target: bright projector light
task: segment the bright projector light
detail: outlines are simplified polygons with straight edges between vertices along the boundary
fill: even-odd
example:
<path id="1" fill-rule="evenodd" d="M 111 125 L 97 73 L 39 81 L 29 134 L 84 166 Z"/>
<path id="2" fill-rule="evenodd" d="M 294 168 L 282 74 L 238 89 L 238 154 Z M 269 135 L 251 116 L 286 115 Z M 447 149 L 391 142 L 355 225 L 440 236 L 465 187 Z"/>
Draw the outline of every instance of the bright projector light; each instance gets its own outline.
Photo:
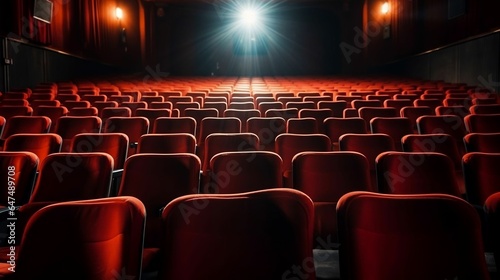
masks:
<path id="1" fill-rule="evenodd" d="M 247 28 L 253 28 L 259 25 L 260 21 L 259 13 L 257 9 L 253 8 L 246 8 L 241 11 L 239 16 L 240 18 L 240 24 L 243 26 Z"/>

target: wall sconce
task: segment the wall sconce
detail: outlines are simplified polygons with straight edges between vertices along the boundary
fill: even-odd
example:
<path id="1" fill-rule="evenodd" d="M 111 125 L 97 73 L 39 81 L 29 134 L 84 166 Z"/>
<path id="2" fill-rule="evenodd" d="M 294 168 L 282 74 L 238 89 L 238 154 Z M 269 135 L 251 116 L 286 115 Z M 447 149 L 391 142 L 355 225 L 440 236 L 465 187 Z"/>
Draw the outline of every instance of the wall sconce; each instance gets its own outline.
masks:
<path id="1" fill-rule="evenodd" d="M 390 4 L 388 1 L 384 1 L 381 6 L 381 10 L 383 26 L 383 38 L 386 39 L 390 38 L 390 22 L 391 18 L 390 14 L 391 8 Z"/>
<path id="2" fill-rule="evenodd" d="M 116 7 L 115 11 L 115 15 L 118 20 L 121 20 L 123 17 L 123 11 L 120 7 Z"/>
<path id="3" fill-rule="evenodd" d="M 390 6 L 389 2 L 384 2 L 381 7 L 381 13 L 384 15 L 388 14 L 390 10 Z"/>

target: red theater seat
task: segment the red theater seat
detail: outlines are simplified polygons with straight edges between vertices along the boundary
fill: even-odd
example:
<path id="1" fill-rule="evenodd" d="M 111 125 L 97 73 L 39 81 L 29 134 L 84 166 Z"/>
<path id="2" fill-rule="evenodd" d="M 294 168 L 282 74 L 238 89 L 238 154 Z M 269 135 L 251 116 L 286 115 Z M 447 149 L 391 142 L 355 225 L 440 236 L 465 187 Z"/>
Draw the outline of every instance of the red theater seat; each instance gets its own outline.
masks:
<path id="1" fill-rule="evenodd" d="M 465 155 L 462 160 L 465 184 L 467 195 L 467 200 L 471 203 L 480 207 L 482 207 L 489 196 L 496 192 L 500 192 L 500 185 L 497 183 L 500 182 L 500 174 L 497 169 L 500 165 L 500 153 L 490 153 L 472 152 Z"/>
<path id="2" fill-rule="evenodd" d="M 289 189 L 275 189 L 227 195 L 192 195 L 181 197 L 169 203 L 162 213 L 163 227 L 160 268 L 158 279 L 217 279 L 221 280 L 278 279 L 292 277 L 299 273 L 302 279 L 315 279 L 315 272 L 312 254 L 313 214 L 313 206 L 311 200 L 301 192 Z M 177 209 L 190 209 L 195 211 L 185 215 Z M 293 270 L 295 266 L 303 268 L 299 271 Z M 197 252 L 194 258 L 192 252 Z"/>
<path id="3" fill-rule="evenodd" d="M 259 137 L 260 149 L 261 150 L 274 152 L 275 146 L 275 137 L 282 133 L 285 133 L 286 129 L 286 123 L 283 118 L 275 117 L 252 117 L 247 120 L 247 132 L 256 134 Z"/>
<path id="4" fill-rule="evenodd" d="M 104 124 L 108 118 L 113 117 L 131 117 L 132 115 L 132 111 L 127 107 L 106 107 L 108 108 L 103 108 L 101 112 L 101 118 L 103 122 Z"/>
<path id="5" fill-rule="evenodd" d="M 241 128 L 241 132 L 247 132 L 247 128 L 246 124 L 248 119 L 254 117 L 260 117 L 261 115 L 260 111 L 256 109 L 228 109 L 223 112 L 223 117 L 234 117 L 238 118 L 241 122 L 242 127 Z"/>
<path id="6" fill-rule="evenodd" d="M 401 194 L 411 194 L 442 193 L 452 195 L 459 197 L 463 196 L 455 176 L 455 171 L 453 163 L 449 157 L 441 153 L 427 152 L 384 152 L 377 157 L 376 162 L 377 181 L 378 191 L 382 193 Z"/>
<path id="7" fill-rule="evenodd" d="M 101 132 L 102 122 L 100 118 L 96 116 L 64 116 L 59 118 L 56 125 L 56 129 L 55 133 L 61 136 L 63 140 L 61 151 L 64 152 L 68 152 L 70 149 L 72 138 L 76 135 L 80 133 L 97 133 Z"/>
<path id="8" fill-rule="evenodd" d="M 201 158 L 202 163 L 202 167 L 203 177 L 206 178 L 210 175 L 210 161 L 212 157 L 219 153 L 223 152 L 238 151 L 257 151 L 259 148 L 259 141 L 258 136 L 252 133 L 212 133 L 207 136 L 204 142 L 204 156 L 205 157 Z"/>
<path id="9" fill-rule="evenodd" d="M 368 162 L 365 156 L 356 152 L 303 152 L 296 154 L 292 161 L 293 175 L 293 188 L 303 192 L 309 196 L 314 202 L 315 214 L 315 221 L 314 244 L 319 247 L 326 243 L 338 243 L 336 207 L 338 201 L 342 195 L 352 191 L 375 191 L 376 187 L 371 185 Z"/>
<path id="10" fill-rule="evenodd" d="M 378 155 L 384 152 L 389 151 L 395 151 L 394 143 L 392 139 L 389 135 L 385 134 L 359 134 L 350 133 L 342 135 L 339 139 L 339 151 L 352 151 L 362 153 L 367 159 L 373 187 L 376 185 L 376 174 L 375 161 Z"/>
<path id="11" fill-rule="evenodd" d="M 111 117 L 107 119 L 102 132 L 109 133 L 123 133 L 127 135 L 129 139 L 129 148 L 127 152 L 128 156 L 135 154 L 138 142 L 140 138 L 143 134 L 147 134 L 149 131 L 150 124 L 148 119 L 144 117 Z"/>
<path id="12" fill-rule="evenodd" d="M 469 204 L 461 199 L 452 196 L 440 194 L 410 195 L 394 195 L 363 192 L 352 192 L 342 197 L 337 206 L 340 246 L 340 273 L 342 279 L 475 279 L 489 279 L 482 243 L 481 226 L 476 210 Z"/>
<path id="13" fill-rule="evenodd" d="M 0 209 L 4 209 L 14 204 L 17 207 L 26 204 L 28 201 L 35 182 L 36 174 L 39 163 L 38 157 L 33 153 L 25 151 L 18 152 L 0 152 L 0 166 L 4 172 L 0 176 L 1 184 L 0 188 L 1 192 L 0 197 Z"/>
<path id="14" fill-rule="evenodd" d="M 316 122 L 315 118 L 309 117 L 305 117 L 303 118 L 291 118 L 287 120 L 286 125 L 286 133 L 305 134 L 311 134 L 318 133 Z"/>
<path id="15" fill-rule="evenodd" d="M 293 187 L 292 166 L 292 160 L 295 155 L 301 152 L 312 151 L 331 151 L 331 142 L 327 135 L 321 134 L 298 134 L 284 133 L 277 136 L 275 142 L 275 151 L 283 160 L 282 170 L 283 184 L 284 187 Z"/>
<path id="16" fill-rule="evenodd" d="M 488 237 L 491 243 L 493 252 L 494 254 L 496 267 L 500 267 L 500 206 L 500 191 L 489 196 L 484 204 L 484 208 L 487 216 L 488 232 Z"/>
<path id="17" fill-rule="evenodd" d="M 7 106 L 0 106 L 0 116 L 4 117 L 7 121 L 12 117 L 17 116 L 32 116 L 33 112 L 33 111 L 32 107 L 26 106 L 9 106 L 5 105 Z"/>
<path id="18" fill-rule="evenodd" d="M 343 135 L 347 133 L 354 133 L 358 134 L 367 133 L 366 128 L 364 120 L 361 118 L 336 118 L 332 117 L 324 120 L 324 126 L 325 134 L 329 137 L 332 142 L 332 146 L 333 150 L 338 150 L 338 139 Z"/>
<path id="19" fill-rule="evenodd" d="M 184 195 L 197 193 L 199 185 L 199 177 L 201 165 L 200 161 L 194 154 L 152 154 L 147 153 L 143 154 L 137 154 L 128 158 L 125 164 L 123 176 L 120 187 L 118 192 L 118 196 L 132 196 L 138 198 L 145 206 L 148 214 L 146 223 L 144 244 L 143 265 L 143 271 L 154 271 L 158 269 L 157 257 L 158 249 L 160 245 L 162 237 L 161 230 L 161 211 L 169 202 L 178 197 Z"/>
<path id="20" fill-rule="evenodd" d="M 233 117 L 221 117 L 215 118 L 211 117 L 207 117 L 202 120 L 200 125 L 196 127 L 199 131 L 197 141 L 197 154 L 203 162 L 204 156 L 205 140 L 209 134 L 216 133 L 240 133 L 242 125 L 240 119 Z"/>
<path id="21" fill-rule="evenodd" d="M 195 154 L 196 144 L 196 138 L 192 134 L 186 133 L 171 133 L 161 134 L 155 133 L 157 134 L 145 134 L 140 137 L 137 148 L 137 153 L 188 153 Z"/>
<path id="22" fill-rule="evenodd" d="M 467 153 L 474 152 L 496 153 L 500 153 L 500 132 L 496 133 L 468 133 L 464 138 L 464 142 Z"/>
<path id="23" fill-rule="evenodd" d="M 246 192 L 274 188 L 282 188 L 282 183 L 281 170 L 282 162 L 281 158 L 275 153 L 266 151 L 237 151 L 233 152 L 224 152 L 216 154 L 211 158 L 210 163 L 211 176 L 206 184 L 200 187 L 204 192 L 208 193 L 225 194 Z"/>
<path id="24" fill-rule="evenodd" d="M 332 112 L 332 117 L 341 118 L 343 117 L 343 111 L 347 106 L 347 102 L 343 101 L 319 101 L 317 105 L 318 109 L 330 109 Z"/>
<path id="25" fill-rule="evenodd" d="M 34 111 L 34 116 L 45 116 L 50 118 L 51 120 L 51 125 L 49 131 L 51 133 L 55 132 L 57 121 L 60 117 L 65 116 L 67 115 L 69 111 L 66 107 L 62 106 L 38 106 Z"/>
<path id="26" fill-rule="evenodd" d="M 4 151 L 15 152 L 26 151 L 34 153 L 38 157 L 40 165 L 45 159 L 49 155 L 54 153 L 58 153 L 61 151 L 62 143 L 62 139 L 59 135 L 52 133 L 44 133 L 40 134 L 17 134 L 13 135 L 6 139 L 4 146 Z"/>
<path id="27" fill-rule="evenodd" d="M 468 133 L 495 133 L 500 132 L 500 114 L 473 114 L 466 116 L 463 120 L 465 124 L 466 129 Z"/>
<path id="28" fill-rule="evenodd" d="M 7 120 L 0 139 L 2 143 L 10 136 L 15 134 L 24 133 L 48 133 L 50 129 L 52 122 L 50 118 L 45 116 L 15 116 Z"/>
<path id="29" fill-rule="evenodd" d="M 370 129 L 371 133 L 380 133 L 389 135 L 393 140 L 395 147 L 395 151 L 402 151 L 402 137 L 409 134 L 413 134 L 412 124 L 408 118 L 396 117 L 376 117 L 371 119 L 370 124 Z"/>
<path id="30" fill-rule="evenodd" d="M 193 118 L 196 122 L 196 124 L 201 124 L 202 119 L 206 117 L 217 117 L 222 116 L 223 111 L 222 113 L 221 111 L 220 115 L 218 110 L 214 108 L 187 108 L 184 113 L 184 116 Z M 199 135 L 195 135 L 196 138 Z"/>
<path id="31" fill-rule="evenodd" d="M 470 107 L 470 110 L 471 114 L 500 114 L 500 104 L 483 104 L 481 105 L 474 105 Z"/>
<path id="32" fill-rule="evenodd" d="M 178 118 L 170 117 L 171 118 L 165 117 L 160 117 L 156 119 L 153 128 L 152 133 L 188 133 L 194 136 L 196 135 L 197 127 L 198 122 L 194 118 L 190 117 L 176 117 Z"/>
<path id="33" fill-rule="evenodd" d="M 435 115 L 435 111 L 431 108 L 426 106 L 419 106 L 417 107 L 411 106 L 407 107 L 403 107 L 400 111 L 400 116 L 408 118 L 411 122 L 415 133 L 419 132 L 417 126 L 416 122 L 419 117 L 427 115 Z"/>
<path id="34" fill-rule="evenodd" d="M 333 117 L 333 113 L 331 109 L 303 109 L 299 110 L 299 118 L 314 118 L 316 122 L 315 129 L 317 134 L 318 133 L 324 133 L 324 125 L 323 127 L 324 120 L 330 117 Z"/>
<path id="35" fill-rule="evenodd" d="M 140 278 L 142 247 L 146 210 L 140 201 L 132 197 L 118 197 L 92 200 L 66 202 L 50 205 L 40 210 L 30 219 L 22 236 L 22 243 L 18 250 L 15 273 L 11 274 L 3 268 L 0 274 L 10 274 L 15 279 L 114 279 L 118 276 L 123 275 L 134 278 Z M 61 266 L 53 266 L 55 261 Z"/>

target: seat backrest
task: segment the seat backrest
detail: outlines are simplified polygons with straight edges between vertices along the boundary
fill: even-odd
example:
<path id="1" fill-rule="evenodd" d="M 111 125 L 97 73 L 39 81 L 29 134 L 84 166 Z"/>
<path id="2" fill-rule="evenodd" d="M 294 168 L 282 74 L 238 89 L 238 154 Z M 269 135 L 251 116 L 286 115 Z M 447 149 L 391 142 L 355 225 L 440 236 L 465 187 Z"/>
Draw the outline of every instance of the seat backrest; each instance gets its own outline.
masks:
<path id="1" fill-rule="evenodd" d="M 399 115 L 395 108 L 377 107 L 363 107 L 359 109 L 358 108 L 358 113 L 359 117 L 363 119 L 365 122 L 367 130 L 368 132 L 370 129 L 370 120 L 376 117 L 398 117 Z"/>
<path id="2" fill-rule="evenodd" d="M 378 100 L 353 100 L 351 104 L 353 109 L 359 109 L 365 107 L 382 107 L 382 102 Z"/>
<path id="3" fill-rule="evenodd" d="M 306 272 L 299 271 L 302 279 L 316 279 L 312 255 L 313 207 L 311 200 L 301 192 L 290 189 L 273 189 L 227 195 L 192 195 L 181 197 L 168 204 L 163 211 L 163 241 L 161 249 L 160 271 L 158 279 L 218 279 L 222 280 L 237 279 L 278 279 L 295 275 L 294 267 L 302 267 Z M 178 209 L 190 209 L 195 211 L 188 213 Z M 194 258 L 192 252 L 197 252 Z"/>
<path id="4" fill-rule="evenodd" d="M 290 108 L 286 109 L 268 109 L 265 113 L 265 117 L 280 117 L 286 120 L 287 120 L 290 118 L 294 118 L 298 117 L 298 109 L 294 108 Z"/>
<path id="5" fill-rule="evenodd" d="M 324 133 L 324 128 L 323 124 L 324 120 L 330 117 L 333 117 L 333 113 L 331 109 L 301 109 L 303 110 L 299 110 L 299 118 L 314 118 L 316 121 L 316 129 L 317 133 Z"/>
<path id="6" fill-rule="evenodd" d="M 18 134 L 12 135 L 8 138 L 6 140 L 4 144 L 4 151 L 15 152 L 24 151 L 28 151 L 36 154 L 39 160 L 38 168 L 49 154 L 58 153 L 61 151 L 62 143 L 62 138 L 58 134 L 50 133 L 43 133 L 41 134 Z"/>
<path id="7" fill-rule="evenodd" d="M 416 107 L 412 106 L 409 106 L 401 108 L 400 112 L 400 116 L 408 118 L 411 122 L 414 129 L 414 133 L 418 131 L 416 123 L 417 119 L 422 116 L 427 115 L 435 115 L 435 110 L 429 107 L 425 106 L 420 106 Z"/>
<path id="8" fill-rule="evenodd" d="M 12 117 L 17 116 L 30 116 L 34 113 L 32 107 L 28 106 L 12 106 L 6 105 L 4 106 L 0 106 L 0 116 L 4 117 L 7 121 Z"/>
<path id="9" fill-rule="evenodd" d="M 259 148 L 259 140 L 258 136 L 252 133 L 213 133 L 208 135 L 204 143 L 204 156 L 202 159 L 202 168 L 203 172 L 207 172 L 209 170 L 211 158 L 215 155 L 222 152 L 237 151 L 257 151 Z"/>
<path id="10" fill-rule="evenodd" d="M 222 112 L 220 112 L 220 115 L 218 110 L 214 108 L 187 108 L 184 113 L 185 117 L 189 117 L 193 118 L 196 122 L 196 124 L 201 124 L 202 119 L 206 117 L 218 117 L 222 115 Z"/>
<path id="11" fill-rule="evenodd" d="M 324 125 L 325 133 L 331 140 L 334 145 L 334 150 L 337 142 L 338 144 L 338 140 L 343 134 L 350 133 L 362 134 L 367 132 L 364 120 L 361 118 L 336 118 L 332 117 L 324 120 Z"/>
<path id="12" fill-rule="evenodd" d="M 337 202 L 341 196 L 348 192 L 358 190 L 375 191 L 377 186 L 371 186 L 368 170 L 368 162 L 365 156 L 358 152 L 346 151 L 330 151 L 310 152 L 301 152 L 295 155 L 292 161 L 293 175 L 293 187 L 305 193 L 315 202 Z"/>
<path id="13" fill-rule="evenodd" d="M 500 114 L 470 114 L 472 115 L 465 116 L 463 120 L 464 120 L 465 126 L 468 133 L 495 133 L 500 132 Z"/>
<path id="14" fill-rule="evenodd" d="M 408 118 L 398 117 L 376 117 L 371 119 L 370 123 L 370 127 L 371 133 L 381 133 L 389 135 L 393 140 L 395 147 L 395 151 L 402 151 L 402 137 L 409 134 L 412 134 L 413 132 L 412 124 Z"/>
<path id="15" fill-rule="evenodd" d="M 195 154 L 196 143 L 196 139 L 192 134 L 186 133 L 170 133 L 160 134 L 146 134 L 141 136 L 138 142 L 137 153 L 190 153 Z"/>
<path id="16" fill-rule="evenodd" d="M 394 143 L 391 137 L 386 134 L 379 133 L 377 134 L 361 134 L 349 133 L 342 135 L 339 139 L 339 151 L 351 151 L 358 152 L 362 154 L 367 158 L 371 172 L 375 170 L 375 160 L 377 156 L 383 152 L 390 151 L 394 151 Z"/>
<path id="17" fill-rule="evenodd" d="M 72 139 L 75 135 L 81 133 L 101 133 L 102 120 L 96 116 L 64 116 L 59 118 L 56 125 L 56 129 L 55 133 L 61 136 L 63 140 L 61 151 L 64 152 L 69 152 Z"/>
<path id="18" fill-rule="evenodd" d="M 247 120 L 247 129 L 249 133 L 255 133 L 259 138 L 260 150 L 270 151 L 274 151 L 275 147 L 275 137 L 282 133 L 285 133 L 286 129 L 286 123 L 283 118 L 275 117 L 252 117 Z"/>
<path id="19" fill-rule="evenodd" d="M 30 219 L 23 234 L 16 265 L 15 276 L 21 279 L 114 279 L 121 275 L 139 279 L 141 272 L 142 250 L 145 218 L 146 214 L 144 206 L 138 199 L 131 197 L 116 197 L 100 199 L 57 203 L 41 209 Z M 47 259 L 47 254 L 56 250 L 58 253 Z M 53 262 L 57 262 L 61 267 L 52 266 Z"/>
<path id="20" fill-rule="evenodd" d="M 108 118 L 113 117 L 130 117 L 132 116 L 132 112 L 130 108 L 126 107 L 106 107 L 108 108 L 103 108 L 101 112 L 101 119 L 102 119 L 104 123 Z"/>
<path id="21" fill-rule="evenodd" d="M 474 105 L 469 108 L 472 115 L 473 114 L 500 114 L 500 104 L 480 104 L 478 105 Z"/>
<path id="22" fill-rule="evenodd" d="M 14 116 L 7 121 L 0 139 L 4 140 L 10 136 L 14 134 L 23 133 L 48 133 L 51 126 L 52 122 L 50 118 L 45 116 Z"/>
<path id="23" fill-rule="evenodd" d="M 170 117 L 171 115 L 171 110 L 167 109 L 156 109 L 144 108 L 140 108 L 136 110 L 135 116 L 140 117 L 144 117 L 148 119 L 151 126 L 154 122 L 157 118 L 162 117 Z"/>
<path id="24" fill-rule="evenodd" d="M 337 206 L 339 233 L 339 238 L 342 245 L 339 252 L 340 260 L 340 273 L 342 279 L 426 279 L 430 277 L 436 279 L 490 279 L 484 256 L 481 233 L 481 225 L 476 210 L 464 200 L 444 194 L 402 195 L 381 194 L 370 192 L 352 192 L 342 197 Z"/>
<path id="25" fill-rule="evenodd" d="M 147 134 L 149 130 L 150 124 L 148 119 L 144 117 L 111 117 L 106 120 L 104 127 L 103 132 L 110 133 L 115 133 L 117 132 L 126 134 L 129 138 L 130 144 L 137 143 L 139 139 L 143 134 Z"/>
<path id="26" fill-rule="evenodd" d="M 19 152 L 0 152 L 0 167 L 5 171 L 0 174 L 1 185 L 0 202 L 0 207 L 8 207 L 11 205 L 19 206 L 27 203 L 34 185 L 39 162 L 38 157 L 33 153 L 25 151 L 21 151 Z"/>
<path id="27" fill-rule="evenodd" d="M 477 152 L 496 153 L 500 153 L 500 145 L 497 144 L 500 143 L 500 132 L 496 133 L 469 133 L 464 136 L 464 141 L 466 152 Z"/>
<path id="28" fill-rule="evenodd" d="M 376 157 L 376 167 L 378 191 L 382 193 L 405 194 L 442 193 L 462 197 L 462 194 L 455 176 L 455 169 L 452 160 L 444 154 L 432 152 L 385 152 Z"/>
<path id="29" fill-rule="evenodd" d="M 341 118 L 342 118 L 343 114 L 343 110 L 347 107 L 347 102 L 345 101 L 319 101 L 317 105 L 318 109 L 330 109 L 332 112 L 332 117 Z"/>
<path id="30" fill-rule="evenodd" d="M 427 99 L 415 99 L 413 103 L 415 107 L 417 107 L 424 106 L 429 107 L 433 110 L 435 110 L 436 107 L 443 105 L 442 100 L 435 98 L 429 98 Z M 426 94 L 422 95 L 423 96 Z M 431 97 L 430 95 L 429 97 Z"/>
<path id="31" fill-rule="evenodd" d="M 41 164 L 40 171 L 37 181 L 30 199 L 29 203 L 40 202 L 61 202 L 65 201 L 101 198 L 109 196 L 113 167 L 113 158 L 108 154 L 100 152 L 84 153 L 66 153 L 62 152 L 48 155 Z"/>
<path id="32" fill-rule="evenodd" d="M 55 132 L 57 121 L 60 117 L 65 116 L 67 115 L 69 111 L 66 107 L 62 106 L 49 106 L 41 105 L 35 109 L 33 115 L 36 116 L 46 116 L 50 118 L 51 120 L 51 126 L 49 131 L 51 132 Z"/>
<path id="33" fill-rule="evenodd" d="M 295 108 L 299 110 L 299 111 L 303 109 L 314 109 L 316 108 L 316 104 L 314 102 L 310 101 L 306 102 L 305 101 L 301 101 L 293 102 L 295 101 L 291 101 L 286 103 L 285 108 L 289 109 L 291 108 Z"/>
<path id="34" fill-rule="evenodd" d="M 461 163 L 463 155 L 457 146 L 453 138 L 448 134 L 410 134 L 402 137 L 402 146 L 404 152 L 435 152 L 444 154 L 449 157 L 452 161 L 456 170 L 462 170 L 462 163 Z"/>
<path id="35" fill-rule="evenodd" d="M 331 151 L 331 147 L 332 147 L 330 139 L 325 134 L 298 134 L 284 133 L 277 136 L 275 142 L 275 152 L 283 159 L 282 172 L 284 183 L 284 187 L 292 187 L 293 182 L 292 179 L 292 160 L 295 155 L 301 152 L 312 151 Z"/>
<path id="36" fill-rule="evenodd" d="M 462 160 L 467 200 L 471 203 L 482 207 L 489 196 L 496 192 L 500 192 L 500 186 L 498 183 L 500 179 L 500 174 L 498 171 L 498 167 L 500 163 L 500 153 L 490 153 L 472 152 L 465 155 Z"/>
<path id="37" fill-rule="evenodd" d="M 457 105 L 453 106 L 439 106 L 435 108 L 435 112 L 437 116 L 448 115 L 454 115 L 459 117 L 463 119 L 465 116 L 469 114 L 469 111 L 465 106 L 461 105 Z"/>
<path id="38" fill-rule="evenodd" d="M 151 133 L 188 133 L 194 136 L 196 135 L 197 127 L 199 123 L 195 119 L 191 117 L 164 118 L 161 117 L 156 119 Z"/>
<path id="39" fill-rule="evenodd" d="M 205 117 L 202 121 L 199 127 L 200 131 L 199 133 L 199 137 L 197 140 L 197 144 L 203 143 L 208 135 L 212 133 L 237 133 L 241 132 L 241 122 L 238 118 L 232 117 L 220 117 L 216 118 L 210 117 Z"/>
<path id="40" fill-rule="evenodd" d="M 95 107 L 75 107 L 71 109 L 70 109 L 67 115 L 70 116 L 98 116 L 98 109 Z"/>
<path id="41" fill-rule="evenodd" d="M 293 175 L 293 188 L 303 192 L 313 200 L 315 211 L 315 228 L 314 241 L 317 246 L 322 246 L 322 242 L 327 241 L 338 242 L 337 231 L 336 205 L 341 196 L 352 191 L 375 191 L 376 189 L 371 183 L 367 158 L 358 152 L 346 152 L 332 151 L 330 152 L 302 152 L 296 155 L 292 161 Z"/>
<path id="42" fill-rule="evenodd" d="M 496 267 L 500 267 L 500 238 L 499 240 L 500 234 L 500 191 L 489 196 L 484 204 L 484 209 L 486 214 L 487 220 L 487 237 L 491 242 L 492 246 L 492 250 L 494 254 Z"/>
<path id="43" fill-rule="evenodd" d="M 286 133 L 305 134 L 310 134 L 319 133 L 315 119 L 311 117 L 306 117 L 302 118 L 291 118 L 287 120 L 286 125 Z"/>
<path id="44" fill-rule="evenodd" d="M 195 155 L 183 153 L 171 154 L 157 154 L 145 153 L 131 156 L 127 159 L 125 164 L 121 182 L 118 192 L 118 196 L 132 196 L 137 198 L 143 202 L 146 208 L 148 215 L 148 221 L 146 225 L 145 247 L 159 247 L 160 229 L 160 212 L 169 202 L 178 197 L 185 195 L 198 193 L 199 183 L 199 175 L 201 168 L 201 162 Z"/>
<path id="45" fill-rule="evenodd" d="M 261 112 L 261 116 L 265 116 L 268 109 L 283 109 L 284 107 L 284 106 L 281 102 L 277 101 L 272 101 L 270 102 L 263 102 L 259 103 L 257 109 Z"/>
<path id="46" fill-rule="evenodd" d="M 127 135 L 123 133 L 82 133 L 74 136 L 72 140 L 70 151 L 74 153 L 91 152 L 103 152 L 112 156 L 114 163 L 114 170 L 123 169 L 124 163 L 127 155 L 129 144 L 129 139 Z"/>
<path id="47" fill-rule="evenodd" d="M 390 107 L 395 108 L 398 113 L 400 114 L 401 108 L 408 106 L 413 106 L 413 104 L 412 100 L 408 99 L 386 99 L 388 100 L 384 100 L 384 107 Z"/>
<path id="48" fill-rule="evenodd" d="M 179 116 L 182 117 L 186 116 L 185 114 L 185 110 L 192 108 L 196 109 L 200 109 L 201 105 L 197 102 L 175 102 L 177 103 L 173 103 L 173 108 L 179 110 Z"/>
<path id="49" fill-rule="evenodd" d="M 208 184 L 200 187 L 200 191 L 204 193 L 215 193 L 222 194 L 247 192 L 252 191 L 271 188 L 282 188 L 282 183 L 281 170 L 282 160 L 276 153 L 265 151 L 237 151 L 233 152 L 224 152 L 216 154 L 211 158 L 210 163 L 211 176 L 209 180 Z"/>
<path id="50" fill-rule="evenodd" d="M 138 109 L 147 108 L 147 103 L 143 101 L 135 101 L 131 102 L 123 102 L 121 103 L 121 107 L 126 107 L 130 109 L 132 114 L 132 116 L 136 116 L 136 110 Z"/>

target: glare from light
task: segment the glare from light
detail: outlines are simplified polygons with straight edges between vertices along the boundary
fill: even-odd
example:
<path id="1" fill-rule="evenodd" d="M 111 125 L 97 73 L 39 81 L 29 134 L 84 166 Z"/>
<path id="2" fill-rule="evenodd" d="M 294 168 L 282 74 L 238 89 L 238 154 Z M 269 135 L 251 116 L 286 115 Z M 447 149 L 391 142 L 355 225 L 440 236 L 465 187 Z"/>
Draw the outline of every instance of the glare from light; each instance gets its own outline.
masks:
<path id="1" fill-rule="evenodd" d="M 389 13 L 390 9 L 390 7 L 389 2 L 384 2 L 381 7 L 381 13 L 384 14 L 384 15 Z"/>
<path id="2" fill-rule="evenodd" d="M 115 15 L 118 20 L 121 20 L 123 17 L 123 10 L 119 7 L 118 6 L 115 10 Z"/>
<path id="3" fill-rule="evenodd" d="M 249 29 L 258 27 L 258 24 L 259 26 L 261 20 L 259 10 L 255 8 L 249 7 L 245 7 L 247 8 L 242 9 L 239 15 L 239 21 L 242 26 Z"/>

